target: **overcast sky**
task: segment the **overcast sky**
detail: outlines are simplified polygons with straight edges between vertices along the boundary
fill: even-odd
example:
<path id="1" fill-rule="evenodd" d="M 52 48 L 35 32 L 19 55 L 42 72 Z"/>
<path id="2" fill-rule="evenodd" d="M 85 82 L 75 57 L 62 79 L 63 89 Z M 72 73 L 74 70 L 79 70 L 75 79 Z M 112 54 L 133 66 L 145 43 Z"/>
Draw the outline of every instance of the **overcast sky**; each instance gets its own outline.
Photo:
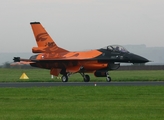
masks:
<path id="1" fill-rule="evenodd" d="M 76 51 L 90 49 L 100 48 L 108 45 L 115 44 L 126 45 L 131 44 L 133 45 L 144 44 L 148 47 L 164 47 L 164 0 L 1 0 L 0 7 L 0 52 L 31 52 L 32 47 L 37 46 L 31 29 L 30 22 L 36 21 L 41 22 L 44 27 L 55 41 L 57 45 L 66 49 Z"/>

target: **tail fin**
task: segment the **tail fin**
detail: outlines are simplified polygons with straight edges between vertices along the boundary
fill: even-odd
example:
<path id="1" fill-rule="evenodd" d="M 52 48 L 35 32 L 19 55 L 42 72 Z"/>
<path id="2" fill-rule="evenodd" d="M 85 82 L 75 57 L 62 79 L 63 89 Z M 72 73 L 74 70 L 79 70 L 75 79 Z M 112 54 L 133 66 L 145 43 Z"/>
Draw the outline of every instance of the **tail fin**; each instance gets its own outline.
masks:
<path id="1" fill-rule="evenodd" d="M 33 47 L 32 49 L 33 53 L 37 53 L 52 52 L 68 52 L 68 51 L 64 49 L 57 46 L 56 44 L 47 32 L 40 23 L 41 22 L 32 22 L 30 23 L 35 37 L 38 47 Z"/>

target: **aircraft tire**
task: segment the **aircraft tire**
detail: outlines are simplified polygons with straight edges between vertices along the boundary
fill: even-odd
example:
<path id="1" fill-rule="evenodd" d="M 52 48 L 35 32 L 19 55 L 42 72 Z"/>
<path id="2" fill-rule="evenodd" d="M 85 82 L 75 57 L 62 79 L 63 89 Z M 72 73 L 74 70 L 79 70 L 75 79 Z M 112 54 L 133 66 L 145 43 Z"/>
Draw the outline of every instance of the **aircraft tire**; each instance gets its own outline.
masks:
<path id="1" fill-rule="evenodd" d="M 68 82 L 68 76 L 67 75 L 63 75 L 61 79 L 62 79 L 62 82 Z"/>
<path id="2" fill-rule="evenodd" d="M 89 82 L 90 80 L 90 76 L 89 75 L 85 75 L 84 80 L 84 82 Z"/>
<path id="3" fill-rule="evenodd" d="M 111 77 L 108 76 L 106 79 L 107 82 L 111 82 Z"/>

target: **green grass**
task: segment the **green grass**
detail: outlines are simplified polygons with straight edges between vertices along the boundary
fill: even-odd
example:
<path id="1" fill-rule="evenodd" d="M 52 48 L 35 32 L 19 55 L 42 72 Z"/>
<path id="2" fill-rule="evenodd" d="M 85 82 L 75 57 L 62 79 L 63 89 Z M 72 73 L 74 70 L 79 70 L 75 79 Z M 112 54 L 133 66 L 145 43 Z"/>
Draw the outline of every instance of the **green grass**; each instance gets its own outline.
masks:
<path id="1" fill-rule="evenodd" d="M 61 81 L 61 80 L 54 77 L 54 79 L 51 79 L 50 73 L 49 70 L 41 69 L 5 69 L 1 68 L 0 71 L 0 82 L 16 82 L 20 81 L 25 82 L 23 81 L 38 82 L 36 81 L 48 82 Z M 110 71 L 110 75 L 112 79 L 112 81 L 164 81 L 164 70 L 149 70 L 131 71 L 119 71 L 115 70 L 117 71 Z M 77 73 L 77 74 L 72 75 L 69 79 L 69 81 L 83 81 L 83 79 L 81 75 Z M 91 79 L 91 82 L 100 81 L 106 81 L 106 78 L 102 77 L 96 78 L 93 74 L 89 74 Z M 21 80 L 19 79 L 23 72 L 25 72 L 30 79 L 28 80 Z"/>
<path id="2" fill-rule="evenodd" d="M 68 86 L 69 87 L 42 87 L 36 88 L 38 87 L 30 88 L 0 88 L 0 120 L 163 120 L 164 116 L 164 86 L 139 86 L 141 87 L 133 86 L 123 86 L 115 87 L 117 86 L 108 87 L 110 86 L 102 87 L 98 86 L 94 87 L 95 86 L 81 87 L 72 87 Z"/>

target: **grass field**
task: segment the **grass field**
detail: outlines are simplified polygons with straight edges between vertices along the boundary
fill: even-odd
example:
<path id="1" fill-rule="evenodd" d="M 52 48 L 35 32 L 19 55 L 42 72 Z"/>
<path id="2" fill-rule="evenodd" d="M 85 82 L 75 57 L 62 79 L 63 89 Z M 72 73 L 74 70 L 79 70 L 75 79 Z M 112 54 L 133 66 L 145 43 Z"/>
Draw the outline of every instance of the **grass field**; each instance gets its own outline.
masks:
<path id="1" fill-rule="evenodd" d="M 39 81 L 46 82 L 44 81 L 48 82 L 61 81 L 60 79 L 56 79 L 56 77 L 55 76 L 52 80 L 51 78 L 49 70 L 41 69 L 5 69 L 1 68 L 0 71 L 0 82 L 13 82 L 22 81 L 22 82 L 26 81 L 35 82 Z M 164 81 L 164 70 L 151 70 L 129 71 L 119 71 L 115 70 L 117 71 L 110 71 L 110 76 L 112 77 L 112 81 Z M 83 79 L 81 75 L 77 73 L 77 74 L 72 75 L 69 79 L 69 81 L 83 81 Z M 91 82 L 100 81 L 106 81 L 106 78 L 100 77 L 101 78 L 97 78 L 92 74 L 90 74 Z M 21 80 L 19 79 L 23 72 L 25 72 L 30 79 L 28 80 Z"/>
<path id="2" fill-rule="evenodd" d="M 83 86 L 79 87 L 73 86 L 64 86 L 62 87 L 44 87 L 22 88 L 0 88 L 0 120 L 57 120 L 119 120 L 163 120 L 164 116 L 164 86 Z M 52 80 L 48 70 L 40 69 L 4 69 L 0 68 L 0 82 L 15 82 L 20 81 L 24 82 L 28 81 L 33 82 L 40 81 L 45 82 L 62 81 L 59 79 L 53 78 Z M 149 70 L 151 71 L 111 71 L 110 74 L 114 82 L 115 81 L 154 81 L 164 81 L 164 71 L 162 70 L 155 71 Z M 70 77 L 69 81 L 83 81 L 81 75 L 77 74 Z M 24 71 L 30 79 L 28 80 L 20 80 L 19 78 Z M 98 81 L 105 81 L 105 78 L 96 78 L 91 74 L 91 82 Z"/>
<path id="3" fill-rule="evenodd" d="M 36 88 L 38 87 L 30 88 L 0 88 L 0 120 L 163 120 L 164 116 L 164 86 L 144 86 L 140 87 L 134 86 L 124 86 L 114 87 L 116 86 L 108 87 L 110 86 L 102 87 L 98 86 L 94 87 L 94 86 L 86 87 L 42 87 Z"/>

